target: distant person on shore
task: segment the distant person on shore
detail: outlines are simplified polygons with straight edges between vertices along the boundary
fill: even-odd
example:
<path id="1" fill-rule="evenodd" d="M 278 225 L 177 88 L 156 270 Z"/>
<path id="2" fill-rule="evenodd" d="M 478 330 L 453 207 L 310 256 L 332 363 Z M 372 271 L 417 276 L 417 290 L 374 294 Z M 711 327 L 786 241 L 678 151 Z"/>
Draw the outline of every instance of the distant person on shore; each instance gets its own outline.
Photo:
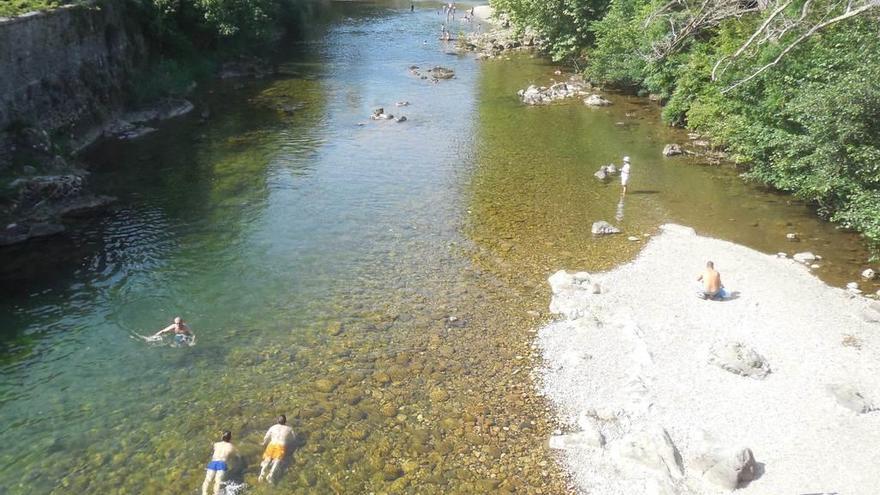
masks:
<path id="1" fill-rule="evenodd" d="M 714 269 L 714 263 L 711 261 L 707 261 L 705 269 L 702 274 L 698 276 L 697 281 L 703 284 L 702 292 L 698 292 L 698 296 L 704 299 L 719 300 L 727 297 L 727 293 L 721 281 L 720 273 Z"/>
<path id="2" fill-rule="evenodd" d="M 411 12 L 414 12 L 414 3 L 411 2 Z"/>
<path id="3" fill-rule="evenodd" d="M 174 344 L 179 346 L 186 345 L 193 345 L 195 342 L 195 336 L 188 325 L 179 316 L 174 318 L 173 323 L 158 332 L 152 336 L 153 338 L 160 337 L 167 333 L 174 333 Z"/>
<path id="4" fill-rule="evenodd" d="M 207 466 L 206 476 L 202 486 L 202 495 L 207 495 L 210 493 L 217 495 L 220 493 L 221 485 L 225 480 L 228 470 L 228 462 L 231 456 L 235 453 L 235 449 L 231 442 L 231 431 L 224 431 L 221 437 L 221 441 L 213 444 L 213 451 L 211 460 Z M 209 491 L 213 482 L 213 492 Z"/>
<path id="5" fill-rule="evenodd" d="M 623 156 L 623 164 L 620 170 L 621 176 L 622 196 L 625 196 L 629 179 L 630 173 L 630 160 L 629 156 Z"/>
<path id="6" fill-rule="evenodd" d="M 261 465 L 261 471 L 257 481 L 267 480 L 271 482 L 274 481 L 274 475 L 278 466 L 285 456 L 289 442 L 296 438 L 292 428 L 286 425 L 287 420 L 286 416 L 282 414 L 277 417 L 276 424 L 269 428 L 264 437 L 263 445 L 267 445 Z"/>

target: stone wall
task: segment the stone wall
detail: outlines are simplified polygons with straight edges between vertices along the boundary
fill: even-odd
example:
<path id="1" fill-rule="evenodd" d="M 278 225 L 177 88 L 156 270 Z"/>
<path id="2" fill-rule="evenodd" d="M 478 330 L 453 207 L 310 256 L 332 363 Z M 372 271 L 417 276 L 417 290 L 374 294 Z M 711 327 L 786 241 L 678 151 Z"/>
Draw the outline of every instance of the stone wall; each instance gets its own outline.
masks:
<path id="1" fill-rule="evenodd" d="M 136 68 L 146 61 L 146 46 L 142 31 L 133 18 L 127 15 L 126 2 L 109 0 L 59 8 L 50 12 L 33 13 L 10 19 L 0 19 L 0 132 L 17 123 L 54 132 L 62 131 L 81 139 L 88 130 L 100 124 L 122 109 L 125 102 L 127 84 Z"/>

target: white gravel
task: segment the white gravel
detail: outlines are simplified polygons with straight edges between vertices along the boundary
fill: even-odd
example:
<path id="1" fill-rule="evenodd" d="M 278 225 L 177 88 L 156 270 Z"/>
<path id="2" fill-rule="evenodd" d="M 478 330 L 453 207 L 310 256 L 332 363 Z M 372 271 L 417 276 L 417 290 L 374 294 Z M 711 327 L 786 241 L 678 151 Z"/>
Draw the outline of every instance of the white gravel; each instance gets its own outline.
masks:
<path id="1" fill-rule="evenodd" d="M 763 471 L 759 478 L 735 491 L 739 494 L 808 494 L 875 495 L 880 493 L 880 411 L 858 414 L 839 405 L 825 387 L 834 384 L 848 384 L 880 406 L 880 323 L 865 321 L 860 314 L 871 301 L 828 286 L 810 274 L 807 266 L 725 241 L 698 236 L 687 228 L 668 224 L 648 244 L 637 259 L 610 272 L 589 275 L 581 290 L 563 291 L 554 296 L 550 311 L 568 313 L 539 331 L 537 344 L 545 361 L 539 379 L 541 389 L 553 405 L 566 433 L 593 428 L 604 434 L 606 445 L 561 449 L 561 459 L 581 492 L 600 495 L 661 493 L 678 494 L 726 493 L 702 480 L 693 460 L 711 448 L 749 447 Z M 685 477 L 678 479 L 614 455 L 626 433 L 659 427 L 665 428 L 680 453 Z M 736 375 L 707 362 L 710 347 L 739 341 L 767 358 L 772 372 L 763 380 Z M 696 297 L 696 277 L 710 258 L 721 273 L 724 285 L 739 295 L 728 301 L 705 301 Z M 595 295 L 592 283 L 598 283 L 602 292 Z"/>

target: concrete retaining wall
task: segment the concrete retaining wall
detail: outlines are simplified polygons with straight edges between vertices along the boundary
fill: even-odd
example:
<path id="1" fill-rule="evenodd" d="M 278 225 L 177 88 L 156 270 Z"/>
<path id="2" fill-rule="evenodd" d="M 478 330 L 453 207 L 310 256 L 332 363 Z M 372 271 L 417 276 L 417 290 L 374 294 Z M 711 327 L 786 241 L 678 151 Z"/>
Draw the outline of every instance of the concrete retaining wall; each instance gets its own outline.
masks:
<path id="1" fill-rule="evenodd" d="M 49 12 L 34 13 L 10 19 L 0 19 L 0 132 L 15 124 L 24 124 L 55 132 L 62 131 L 78 136 L 122 109 L 125 102 L 126 87 L 136 68 L 143 63 L 146 56 L 145 40 L 139 26 L 127 14 L 125 1 L 106 1 L 65 7 Z"/>

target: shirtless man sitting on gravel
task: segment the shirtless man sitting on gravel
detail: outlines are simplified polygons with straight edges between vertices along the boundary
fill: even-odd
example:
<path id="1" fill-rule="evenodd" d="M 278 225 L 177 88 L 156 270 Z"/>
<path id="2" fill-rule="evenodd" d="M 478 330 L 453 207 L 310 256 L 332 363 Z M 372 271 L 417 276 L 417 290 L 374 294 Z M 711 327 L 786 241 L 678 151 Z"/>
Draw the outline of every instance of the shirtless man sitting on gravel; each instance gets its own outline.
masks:
<path id="1" fill-rule="evenodd" d="M 719 300 L 725 298 L 727 294 L 721 281 L 720 273 L 714 269 L 714 263 L 711 261 L 707 261 L 705 271 L 696 279 L 703 282 L 703 290 L 698 292 L 698 296 L 705 299 Z"/>

